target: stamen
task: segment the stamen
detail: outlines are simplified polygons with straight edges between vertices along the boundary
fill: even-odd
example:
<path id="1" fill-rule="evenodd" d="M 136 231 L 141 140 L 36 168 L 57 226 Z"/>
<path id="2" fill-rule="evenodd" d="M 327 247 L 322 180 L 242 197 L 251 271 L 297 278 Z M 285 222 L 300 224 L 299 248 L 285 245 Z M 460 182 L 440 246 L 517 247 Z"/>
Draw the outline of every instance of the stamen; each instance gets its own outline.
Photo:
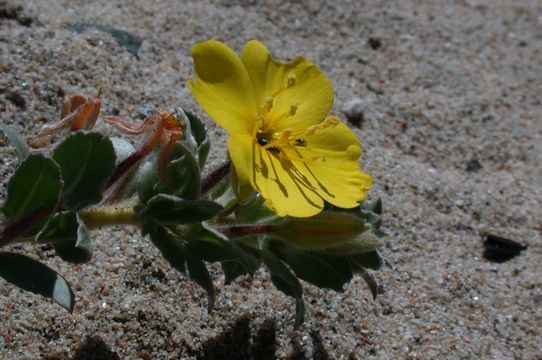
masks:
<path id="1" fill-rule="evenodd" d="M 299 104 L 300 103 L 296 102 L 295 103 L 291 105 L 289 109 L 288 116 L 294 116 L 298 110 Z"/>
<path id="2" fill-rule="evenodd" d="M 296 76 L 294 72 L 292 72 L 288 75 L 287 84 L 287 88 L 291 88 L 296 85 Z"/>
<path id="3" fill-rule="evenodd" d="M 273 97 L 267 96 L 266 98 L 265 96 L 264 102 L 258 109 L 261 114 L 268 113 L 270 112 L 273 106 Z"/>
<path id="4" fill-rule="evenodd" d="M 273 138 L 285 142 L 287 142 L 291 135 L 292 131 L 291 129 L 284 129 L 284 130 L 278 133 L 273 134 Z"/>
<path id="5" fill-rule="evenodd" d="M 314 133 L 318 130 L 336 126 L 336 125 L 340 124 L 340 119 L 335 116 L 329 116 L 321 123 L 317 125 L 313 125 L 307 128 L 305 135 L 308 136 L 314 135 Z"/>

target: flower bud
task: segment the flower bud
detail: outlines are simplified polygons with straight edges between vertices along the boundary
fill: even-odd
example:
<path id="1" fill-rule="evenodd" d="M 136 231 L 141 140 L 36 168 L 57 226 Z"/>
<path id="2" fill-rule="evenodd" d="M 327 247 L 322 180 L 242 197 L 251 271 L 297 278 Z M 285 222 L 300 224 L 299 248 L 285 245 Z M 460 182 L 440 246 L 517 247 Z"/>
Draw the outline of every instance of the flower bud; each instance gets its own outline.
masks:
<path id="1" fill-rule="evenodd" d="M 282 240 L 293 247 L 304 250 L 308 250 L 328 253 L 329 254 L 342 255 L 362 253 L 372 251 L 379 247 L 381 243 L 377 237 L 371 232 L 371 225 L 366 223 L 364 220 L 350 213 L 333 211 L 325 211 L 315 216 L 306 218 L 286 218 L 278 232 Z"/>

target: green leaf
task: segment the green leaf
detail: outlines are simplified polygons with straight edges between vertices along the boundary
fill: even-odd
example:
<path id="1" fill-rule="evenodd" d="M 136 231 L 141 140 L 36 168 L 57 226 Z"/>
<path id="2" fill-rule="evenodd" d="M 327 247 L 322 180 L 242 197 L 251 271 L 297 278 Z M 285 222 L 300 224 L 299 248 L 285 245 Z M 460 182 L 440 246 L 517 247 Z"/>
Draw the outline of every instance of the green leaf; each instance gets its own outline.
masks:
<path id="1" fill-rule="evenodd" d="M 22 161 L 9 181 L 7 188 L 7 200 L 1 210 L 10 221 L 16 221 L 23 218 L 38 209 L 42 212 L 46 214 L 45 218 L 54 211 L 58 203 L 62 185 L 62 181 L 59 168 L 54 161 L 39 154 L 34 155 L 30 154 Z M 39 223 L 35 228 L 39 228 L 46 220 Z M 28 229 L 28 233 L 34 229 Z"/>
<path id="2" fill-rule="evenodd" d="M 382 203 L 381 198 L 379 198 L 371 202 L 364 202 L 360 207 L 364 210 L 370 211 L 376 214 L 377 215 L 381 215 L 382 213 Z"/>
<path id="3" fill-rule="evenodd" d="M 182 111 L 185 115 L 188 120 L 190 127 L 190 131 L 195 141 L 198 146 L 204 143 L 208 139 L 205 127 L 199 118 L 193 113 L 189 111 L 184 110 L 177 108 L 177 111 Z"/>
<path id="4" fill-rule="evenodd" d="M 259 266 L 259 260 L 253 255 L 249 249 L 244 249 L 242 245 L 238 245 L 228 239 L 225 235 L 220 233 L 205 222 L 200 225 L 195 225 L 189 236 L 189 240 L 187 247 L 190 253 L 203 260 L 211 262 L 221 262 L 225 277 L 226 285 L 239 276 L 246 274 L 253 274 Z"/>
<path id="5" fill-rule="evenodd" d="M 208 300 L 208 310 L 211 311 L 214 306 L 215 298 L 215 292 L 211 277 L 203 261 L 192 255 L 186 248 L 184 241 L 168 232 L 165 228 L 158 226 L 148 226 L 145 232 L 149 234 L 152 242 L 159 250 L 170 265 L 191 279 L 195 281 L 207 292 Z"/>
<path id="6" fill-rule="evenodd" d="M 21 134 L 11 127 L 5 124 L 0 122 L 0 129 L 8 139 L 13 147 L 15 148 L 19 161 L 23 161 L 28 156 L 29 152 L 29 148 L 24 137 Z"/>
<path id="7" fill-rule="evenodd" d="M 192 224 L 207 220 L 217 215 L 223 209 L 220 205 L 208 200 L 186 200 L 172 195 L 164 194 L 158 194 L 149 200 L 147 204 L 141 212 L 141 215 L 154 219 L 162 224 Z"/>
<path id="8" fill-rule="evenodd" d="M 70 312 L 73 311 L 75 301 L 74 294 L 66 280 L 53 270 L 41 263 L 26 256 L 19 254 L 4 252 L 0 252 L 0 276 L 14 285 L 24 290 L 32 292 L 54 300 Z"/>
<path id="9" fill-rule="evenodd" d="M 70 210 L 76 211 L 86 206 L 97 203 L 101 200 L 103 191 L 106 184 L 115 169 L 115 150 L 110 140 L 98 133 L 85 133 L 79 132 L 65 139 L 53 152 L 53 158 L 60 166 L 64 182 L 64 186 L 62 192 L 62 200 L 65 207 Z"/>
<path id="10" fill-rule="evenodd" d="M 237 260 L 233 261 L 225 261 L 221 262 L 221 268 L 224 273 L 225 277 L 225 285 L 229 284 L 239 277 L 250 273 L 246 266 L 244 262 Z"/>
<path id="11" fill-rule="evenodd" d="M 207 237 L 205 238 L 191 239 L 187 245 L 187 249 L 196 256 L 201 259 L 209 262 L 230 261 L 235 260 L 240 258 L 239 250 L 235 249 L 233 245 L 216 238 Z"/>
<path id="12" fill-rule="evenodd" d="M 184 111 L 186 116 L 189 121 L 190 127 L 190 131 L 195 140 L 197 144 L 197 152 L 198 164 L 201 170 L 203 168 L 207 159 L 210 148 L 210 141 L 207 135 L 206 130 L 203 124 L 199 118 L 194 114 L 188 111 Z"/>
<path id="13" fill-rule="evenodd" d="M 359 254 L 353 255 L 349 257 L 349 258 L 355 269 L 358 267 L 376 270 L 383 266 L 384 260 L 377 249 L 375 251 Z"/>
<path id="14" fill-rule="evenodd" d="M 374 300 L 377 298 L 378 290 L 378 286 L 376 281 L 371 274 L 370 274 L 365 270 L 360 268 L 359 272 L 362 277 L 367 284 L 370 290 Z"/>
<path id="15" fill-rule="evenodd" d="M 315 285 L 321 288 L 329 288 L 340 292 L 344 290 L 344 284 L 351 280 L 352 276 L 352 271 L 349 263 L 342 257 L 335 257 L 312 253 L 304 251 L 299 251 L 289 247 L 284 247 L 281 251 L 281 258 L 291 267 L 298 277 Z"/>
<path id="16" fill-rule="evenodd" d="M 238 204 L 237 198 L 233 190 L 231 183 L 231 174 L 228 174 L 225 178 L 221 180 L 218 184 L 214 186 L 210 194 L 211 199 L 222 206 L 226 212 L 236 205 Z M 245 222 L 245 220 L 237 220 Z"/>
<path id="17" fill-rule="evenodd" d="M 193 200 L 200 197 L 201 179 L 200 169 L 194 154 L 184 145 L 182 143 L 178 143 L 174 152 L 174 155 L 167 166 L 168 184 L 166 184 L 167 192 L 183 198 Z"/>
<path id="18" fill-rule="evenodd" d="M 158 173 L 156 170 L 154 161 L 151 160 L 144 163 L 140 168 L 139 172 L 137 188 L 139 197 L 142 203 L 146 203 L 150 198 L 157 194 L 157 192 L 155 189 L 155 185 L 159 183 Z"/>
<path id="19" fill-rule="evenodd" d="M 110 138 L 110 140 L 114 149 L 115 155 L 115 166 L 117 166 L 135 152 L 133 145 L 127 141 L 121 138 Z"/>
<path id="20" fill-rule="evenodd" d="M 37 240 L 43 243 L 51 243 L 54 247 L 57 255 L 66 261 L 78 264 L 88 262 L 92 256 L 92 249 L 89 232 L 85 225 L 76 213 L 68 211 L 55 214 L 55 215 L 38 235 Z"/>
<path id="21" fill-rule="evenodd" d="M 239 222 L 248 223 L 269 224 L 277 221 L 283 219 L 279 217 L 273 212 L 263 205 L 264 201 L 262 197 L 258 195 L 253 199 L 245 204 L 237 208 L 235 212 L 236 218 Z"/>
<path id="22" fill-rule="evenodd" d="M 275 256 L 272 252 L 264 248 L 261 252 L 263 260 L 271 275 L 271 279 L 274 285 L 281 291 L 287 295 L 296 298 L 296 315 L 295 328 L 301 325 L 304 319 L 305 306 L 302 297 L 302 287 L 296 276 L 292 274 L 288 268 L 283 264 L 279 258 Z"/>

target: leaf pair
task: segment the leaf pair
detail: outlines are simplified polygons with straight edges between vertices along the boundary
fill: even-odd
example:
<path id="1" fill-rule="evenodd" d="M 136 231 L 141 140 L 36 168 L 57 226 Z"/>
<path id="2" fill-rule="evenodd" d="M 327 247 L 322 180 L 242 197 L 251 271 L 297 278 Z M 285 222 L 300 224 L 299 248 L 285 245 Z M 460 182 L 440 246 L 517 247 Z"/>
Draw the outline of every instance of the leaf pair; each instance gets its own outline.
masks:
<path id="1" fill-rule="evenodd" d="M 0 129 L 4 132 L 16 149 L 20 162 L 8 184 L 6 201 L 1 210 L 9 221 L 2 230 L 3 244 L 19 237 L 34 237 L 39 242 L 52 244 L 57 254 L 66 261 L 80 263 L 89 261 L 92 255 L 89 232 L 76 212 L 84 207 L 101 201 L 104 186 L 114 169 L 115 161 L 115 153 L 110 140 L 97 133 L 78 133 L 69 137 L 54 150 L 51 158 L 38 154 L 31 154 L 23 137 L 6 125 L 0 123 Z M 23 255 L 3 251 L 0 255 L 0 276 L 6 280 L 21 288 L 53 299 L 71 312 L 74 304 L 73 293 L 68 283 L 54 271 L 43 264 Z M 65 210 L 55 214 L 60 208 Z"/>
<path id="2" fill-rule="evenodd" d="M 78 133 L 69 137 L 53 151 L 52 159 L 39 154 L 28 154 L 21 145 L 21 140 L 15 140 L 20 158 L 20 163 L 8 184 L 6 201 L 1 210 L 10 222 L 15 222 L 23 219 L 39 209 L 43 214 L 43 220 L 26 231 L 25 236 L 34 235 L 45 223 L 47 218 L 60 207 L 74 212 L 84 207 L 100 201 L 105 184 L 114 170 L 115 156 L 114 150 L 110 140 L 97 133 Z"/>

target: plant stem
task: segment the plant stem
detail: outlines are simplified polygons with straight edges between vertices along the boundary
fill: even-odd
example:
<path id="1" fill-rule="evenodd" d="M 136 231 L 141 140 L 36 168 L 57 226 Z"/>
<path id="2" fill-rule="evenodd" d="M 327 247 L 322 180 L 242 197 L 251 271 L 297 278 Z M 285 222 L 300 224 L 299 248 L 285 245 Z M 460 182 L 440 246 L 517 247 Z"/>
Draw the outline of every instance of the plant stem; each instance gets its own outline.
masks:
<path id="1" fill-rule="evenodd" d="M 114 204 L 116 205 L 89 208 L 79 211 L 79 215 L 89 230 L 116 225 L 140 225 L 141 221 L 140 216 L 133 210 L 133 204 Z"/>
<path id="2" fill-rule="evenodd" d="M 215 186 L 221 180 L 230 173 L 231 169 L 231 161 L 228 161 L 214 170 L 203 179 L 201 187 L 201 195 L 205 194 Z"/>
<path id="3" fill-rule="evenodd" d="M 0 247 L 2 247 L 21 240 L 20 236 L 21 236 L 30 229 L 45 218 L 47 217 L 47 212 L 42 208 L 38 208 L 27 215 L 23 218 L 0 229 Z"/>
<path id="4" fill-rule="evenodd" d="M 251 224 L 241 224 L 239 225 L 228 225 L 218 226 L 217 230 L 227 236 L 233 236 L 231 237 L 239 236 L 256 234 L 260 234 L 271 233 L 276 232 L 277 227 L 273 225 Z"/>

